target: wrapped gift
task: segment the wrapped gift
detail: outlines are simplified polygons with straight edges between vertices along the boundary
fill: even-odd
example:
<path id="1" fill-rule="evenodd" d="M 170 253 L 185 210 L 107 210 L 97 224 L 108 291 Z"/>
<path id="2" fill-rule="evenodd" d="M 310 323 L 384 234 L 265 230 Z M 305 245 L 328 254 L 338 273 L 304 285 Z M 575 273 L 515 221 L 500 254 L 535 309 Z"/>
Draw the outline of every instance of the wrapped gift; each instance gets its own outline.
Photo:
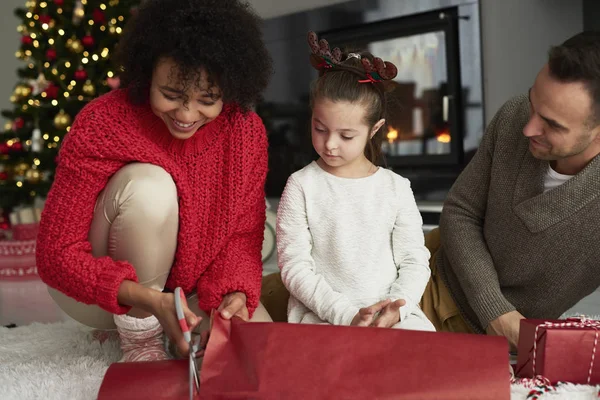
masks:
<path id="1" fill-rule="evenodd" d="M 13 240 L 21 240 L 19 241 L 36 239 L 39 227 L 39 223 L 41 216 L 42 209 L 33 207 L 19 207 L 9 214 L 9 218 L 11 226 Z"/>
<path id="2" fill-rule="evenodd" d="M 216 315 L 202 365 L 199 399 L 315 399 L 510 399 L 507 343 L 504 338 L 476 335 L 411 331 L 406 330 L 278 323 L 246 323 L 238 320 L 228 321 Z M 115 364 L 110 367 L 102 384 L 98 399 L 163 399 L 167 391 L 173 400 L 186 398 L 189 381 L 186 361 L 164 361 L 153 363 Z"/>
<path id="3" fill-rule="evenodd" d="M 545 320 L 527 319 L 521 320 L 516 375 L 522 378 L 539 378 L 554 384 L 560 381 L 582 384 L 600 384 L 600 359 L 596 361 L 595 356 L 598 345 L 600 321 L 590 320 L 582 317 L 563 320 Z"/>
<path id="4" fill-rule="evenodd" d="M 12 226 L 13 239 L 17 241 L 36 240 L 39 228 L 39 223 L 30 223 L 28 224 L 20 224 Z"/>

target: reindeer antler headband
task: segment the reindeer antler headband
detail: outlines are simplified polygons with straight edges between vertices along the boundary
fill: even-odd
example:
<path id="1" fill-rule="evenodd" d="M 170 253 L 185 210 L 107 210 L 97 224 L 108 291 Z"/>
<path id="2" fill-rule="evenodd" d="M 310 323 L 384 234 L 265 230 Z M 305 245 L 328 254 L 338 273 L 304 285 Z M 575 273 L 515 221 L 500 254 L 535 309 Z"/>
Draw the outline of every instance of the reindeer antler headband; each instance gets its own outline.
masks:
<path id="1" fill-rule="evenodd" d="M 308 43 L 311 49 L 310 61 L 312 66 L 322 74 L 331 70 L 345 70 L 356 73 L 356 74 L 367 78 L 358 81 L 362 83 L 369 82 L 374 83 L 394 79 L 397 74 L 397 68 L 393 63 L 386 61 L 384 62 L 381 58 L 375 57 L 372 64 L 367 58 L 361 58 L 357 53 L 350 53 L 346 59 L 354 57 L 360 59 L 364 68 L 364 72 L 357 68 L 343 65 L 342 62 L 342 51 L 337 47 L 331 50 L 328 42 L 324 39 L 319 39 L 315 32 L 310 31 L 308 34 Z"/>

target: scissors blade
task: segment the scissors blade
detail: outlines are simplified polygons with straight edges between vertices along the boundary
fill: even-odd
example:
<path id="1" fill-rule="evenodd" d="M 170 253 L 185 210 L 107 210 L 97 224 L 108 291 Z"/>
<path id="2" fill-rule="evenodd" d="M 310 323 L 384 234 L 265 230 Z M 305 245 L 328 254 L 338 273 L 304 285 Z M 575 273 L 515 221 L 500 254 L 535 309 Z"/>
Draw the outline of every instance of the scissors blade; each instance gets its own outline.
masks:
<path id="1" fill-rule="evenodd" d="M 194 381 L 197 392 L 199 393 L 200 389 L 200 386 L 197 366 L 196 362 L 195 351 L 196 346 L 194 346 L 191 340 L 189 344 L 190 348 L 189 356 L 190 364 L 190 379 Z M 191 386 L 191 381 L 190 384 Z"/>

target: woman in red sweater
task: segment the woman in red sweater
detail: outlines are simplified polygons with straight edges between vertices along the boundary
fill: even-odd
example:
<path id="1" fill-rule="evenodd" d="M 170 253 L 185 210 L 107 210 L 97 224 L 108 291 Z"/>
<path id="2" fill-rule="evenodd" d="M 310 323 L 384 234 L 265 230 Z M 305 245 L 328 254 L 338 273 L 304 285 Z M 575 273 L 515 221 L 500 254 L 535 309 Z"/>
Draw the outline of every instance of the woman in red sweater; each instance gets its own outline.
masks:
<path id="1" fill-rule="evenodd" d="M 61 148 L 54 184 L 49 194 L 41 221 L 37 252 L 39 274 L 50 287 L 51 295 L 65 312 L 82 323 L 100 329 L 118 329 L 126 361 L 157 360 L 167 358 L 163 344 L 163 331 L 184 355 L 188 348 L 178 324 L 172 291 L 179 286 L 191 296 L 186 314 L 188 325 L 208 327 L 207 312 L 217 308 L 226 319 L 235 315 L 245 319 L 270 321 L 267 311 L 259 304 L 262 270 L 261 253 L 265 219 L 264 183 L 267 171 L 267 137 L 260 118 L 249 110 L 268 83 L 272 62 L 262 41 L 260 19 L 241 0 L 151 0 L 144 3 L 127 26 L 118 49 L 123 87 L 92 101 L 78 115 Z"/>

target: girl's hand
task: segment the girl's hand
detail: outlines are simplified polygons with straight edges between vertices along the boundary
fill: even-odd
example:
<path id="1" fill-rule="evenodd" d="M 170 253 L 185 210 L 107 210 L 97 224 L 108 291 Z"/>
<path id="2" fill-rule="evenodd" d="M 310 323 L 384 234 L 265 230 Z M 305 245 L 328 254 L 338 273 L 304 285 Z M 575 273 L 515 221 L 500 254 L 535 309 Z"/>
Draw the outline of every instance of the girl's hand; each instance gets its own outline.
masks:
<path id="1" fill-rule="evenodd" d="M 370 306 L 362 308 L 359 311 L 353 319 L 350 325 L 353 326 L 369 326 L 372 324 L 376 314 L 382 310 L 389 304 L 390 304 L 391 300 L 387 299 L 388 300 L 383 300 Z"/>
<path id="2" fill-rule="evenodd" d="M 180 356 L 185 357 L 189 351 L 189 345 L 185 340 L 176 313 L 174 293 L 161 293 L 156 299 L 152 308 L 152 312 L 159 321 L 170 341 L 174 343 Z M 190 310 L 185 302 L 183 305 L 185 319 L 191 331 L 200 323 L 202 318 L 196 315 Z"/>
<path id="3" fill-rule="evenodd" d="M 376 327 L 389 328 L 393 327 L 396 323 L 400 322 L 400 308 L 406 304 L 406 301 L 402 299 L 397 300 L 389 303 L 380 313 L 377 317 L 372 323 L 371 326 Z"/>
<path id="4" fill-rule="evenodd" d="M 240 318 L 245 321 L 249 321 L 249 312 L 246 304 L 247 298 L 245 293 L 239 292 L 235 292 L 225 295 L 220 305 L 217 309 L 220 313 L 223 318 L 228 320 L 235 316 Z"/>

